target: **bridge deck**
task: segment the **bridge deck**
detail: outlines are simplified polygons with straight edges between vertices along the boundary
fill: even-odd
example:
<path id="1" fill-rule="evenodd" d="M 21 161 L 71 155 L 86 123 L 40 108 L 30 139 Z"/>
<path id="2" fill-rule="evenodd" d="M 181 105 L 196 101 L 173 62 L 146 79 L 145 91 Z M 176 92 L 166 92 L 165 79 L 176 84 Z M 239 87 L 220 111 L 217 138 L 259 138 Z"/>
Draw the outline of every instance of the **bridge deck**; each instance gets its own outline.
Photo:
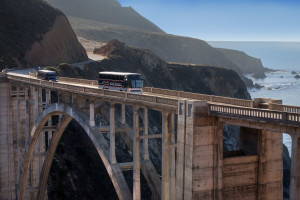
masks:
<path id="1" fill-rule="evenodd" d="M 25 74 L 14 72 L 7 73 L 7 78 L 10 80 L 51 89 L 54 90 L 74 93 L 88 96 L 94 98 L 99 98 L 111 101 L 133 105 L 138 105 L 142 107 L 149 107 L 160 110 L 165 109 L 171 110 L 177 113 L 179 100 L 183 99 L 188 100 L 196 100 L 207 101 L 209 106 L 209 113 L 210 115 L 234 118 L 267 123 L 271 123 L 291 126 L 294 127 L 300 127 L 300 107 L 285 105 L 270 103 L 271 109 L 254 108 L 254 101 L 210 95 L 207 95 L 194 93 L 179 91 L 145 87 L 143 94 L 136 94 L 118 91 L 99 89 L 97 81 L 93 80 L 69 78 L 65 77 L 60 77 L 58 82 L 53 82 L 41 80 Z"/>

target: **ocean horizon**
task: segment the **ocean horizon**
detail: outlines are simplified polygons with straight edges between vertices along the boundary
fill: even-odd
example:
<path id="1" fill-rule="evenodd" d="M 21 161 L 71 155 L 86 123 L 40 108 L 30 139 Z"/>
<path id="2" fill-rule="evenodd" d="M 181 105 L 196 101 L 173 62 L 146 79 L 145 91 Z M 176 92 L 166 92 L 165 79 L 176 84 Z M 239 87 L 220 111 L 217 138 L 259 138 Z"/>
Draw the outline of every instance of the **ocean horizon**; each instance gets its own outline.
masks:
<path id="1" fill-rule="evenodd" d="M 223 48 L 237 50 L 244 52 L 250 56 L 261 59 L 263 66 L 267 68 L 279 70 L 296 71 L 300 71 L 300 41 L 290 42 L 291 41 L 286 42 L 274 41 L 275 42 L 269 41 L 207 41 L 207 43 L 214 47 L 219 48 Z"/>
<path id="2" fill-rule="evenodd" d="M 300 79 L 295 78 L 295 74 L 291 72 L 293 71 L 300 75 L 300 42 L 263 42 L 257 41 L 207 41 L 212 46 L 218 48 L 224 48 L 242 51 L 250 56 L 261 59 L 263 66 L 270 69 L 278 70 L 279 71 L 265 73 L 267 78 L 261 79 L 256 79 L 251 76 L 251 74 L 246 75 L 246 77 L 251 79 L 255 83 L 257 83 L 265 87 L 260 89 L 254 88 L 247 88 L 252 98 L 260 98 L 258 97 L 266 98 L 281 99 L 283 103 L 289 105 L 300 106 L 300 100 L 299 96 L 300 92 Z M 283 142 L 287 147 L 291 156 L 291 137 L 287 134 L 283 134 Z"/>

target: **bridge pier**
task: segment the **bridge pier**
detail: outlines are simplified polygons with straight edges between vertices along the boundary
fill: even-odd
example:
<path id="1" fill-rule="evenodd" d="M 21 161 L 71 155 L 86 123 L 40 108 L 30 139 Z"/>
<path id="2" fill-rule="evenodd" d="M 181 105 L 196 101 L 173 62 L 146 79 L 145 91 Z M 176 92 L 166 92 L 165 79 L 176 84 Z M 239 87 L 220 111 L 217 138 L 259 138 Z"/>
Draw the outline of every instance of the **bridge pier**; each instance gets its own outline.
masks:
<path id="1" fill-rule="evenodd" d="M 90 126 L 95 126 L 95 122 L 94 118 L 95 112 L 94 114 L 95 110 L 95 104 L 94 100 L 90 100 Z"/>
<path id="2" fill-rule="evenodd" d="M 300 138 L 298 135 L 294 134 L 293 136 L 292 134 L 292 146 L 291 151 L 292 149 L 291 156 L 291 165 L 290 184 L 290 200 L 300 200 Z"/>
<path id="3" fill-rule="evenodd" d="M 133 161 L 134 165 L 133 170 L 133 200 L 140 200 L 141 198 L 141 194 L 140 185 L 141 187 L 140 180 L 140 147 L 139 128 L 139 108 L 138 106 L 134 106 L 133 119 Z"/>
<path id="4" fill-rule="evenodd" d="M 116 157 L 115 148 L 116 150 L 115 143 L 115 103 L 111 102 L 110 105 L 110 158 L 111 164 L 116 164 L 117 160 L 116 161 Z"/>
<path id="5" fill-rule="evenodd" d="M 186 106 L 184 106 L 184 101 L 180 101 L 179 104 L 178 127 L 178 154 L 176 180 L 177 199 L 213 199 L 218 197 L 221 198 L 221 195 L 218 195 L 222 185 L 218 184 L 218 180 L 222 180 L 220 176 L 221 164 L 222 159 L 217 157 L 219 155 L 223 155 L 222 142 L 217 140 L 219 136 L 218 127 L 215 117 L 208 116 L 208 104 L 204 101 L 186 101 Z M 184 148 L 184 155 L 182 152 Z"/>
<path id="6" fill-rule="evenodd" d="M 144 131 L 144 135 L 147 136 L 148 136 L 148 108 L 144 108 L 143 117 Z M 143 156 L 144 160 L 149 160 L 149 151 L 148 142 L 148 138 L 145 138 L 143 141 L 143 151 L 144 149 Z"/>
<path id="7" fill-rule="evenodd" d="M 168 124 L 168 119 L 169 113 L 165 111 L 165 112 L 162 113 L 162 188 L 161 193 L 162 191 L 161 198 L 163 200 L 169 200 L 170 198 L 170 175 L 169 171 L 170 169 L 169 165 L 170 163 L 169 152 L 170 138 Z"/>
<path id="8" fill-rule="evenodd" d="M 258 199 L 266 199 L 264 200 L 272 199 L 277 200 L 275 199 L 281 200 L 283 195 L 283 184 L 282 180 L 283 174 L 283 165 L 282 156 L 283 148 L 282 133 L 263 130 L 262 129 L 260 138 L 258 143 L 259 147 L 258 176 Z"/>

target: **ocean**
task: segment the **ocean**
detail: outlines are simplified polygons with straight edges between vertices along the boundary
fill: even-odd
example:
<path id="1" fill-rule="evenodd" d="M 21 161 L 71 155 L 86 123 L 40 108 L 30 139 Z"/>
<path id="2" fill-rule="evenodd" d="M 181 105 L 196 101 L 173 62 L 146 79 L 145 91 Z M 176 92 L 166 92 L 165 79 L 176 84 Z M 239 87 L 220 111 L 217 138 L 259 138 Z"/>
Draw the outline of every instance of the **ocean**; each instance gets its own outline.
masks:
<path id="1" fill-rule="evenodd" d="M 300 42 L 231 42 L 216 41 L 212 42 L 207 42 L 214 47 L 223 48 L 233 49 L 243 51 L 247 54 L 254 57 L 261 59 L 263 66 L 271 69 L 275 69 L 280 71 L 266 73 L 267 78 L 263 79 L 257 79 L 253 78 L 250 74 L 245 76 L 255 82 L 265 87 L 258 89 L 248 88 L 248 92 L 249 92 L 252 98 L 265 97 L 265 98 L 282 99 L 284 104 L 300 106 L 300 79 L 296 79 L 295 76 L 297 74 L 292 74 L 292 70 L 293 71 L 300 75 Z M 289 150 L 290 155 L 291 153 L 291 137 L 287 134 L 283 134 L 283 142 Z"/>

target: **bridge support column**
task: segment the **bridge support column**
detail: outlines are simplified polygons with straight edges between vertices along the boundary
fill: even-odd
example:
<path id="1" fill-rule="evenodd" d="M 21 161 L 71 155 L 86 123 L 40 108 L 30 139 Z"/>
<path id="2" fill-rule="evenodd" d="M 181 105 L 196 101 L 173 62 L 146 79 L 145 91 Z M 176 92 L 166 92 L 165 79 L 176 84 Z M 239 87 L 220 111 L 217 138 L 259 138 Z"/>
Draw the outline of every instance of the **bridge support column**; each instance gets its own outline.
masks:
<path id="1" fill-rule="evenodd" d="M 269 200 L 267 199 L 282 200 L 283 198 L 283 184 L 282 180 L 283 174 L 283 167 L 282 154 L 283 150 L 282 143 L 282 133 L 268 131 L 262 130 L 261 132 L 261 136 L 258 143 L 259 156 L 258 169 L 258 199 L 264 199 Z"/>
<path id="2" fill-rule="evenodd" d="M 185 135 L 186 129 L 186 104 L 186 100 L 179 100 L 178 105 L 178 112 L 177 133 L 177 150 L 176 171 L 176 200 L 180 200 L 184 199 L 184 179 L 185 155 L 185 139 L 186 133 Z"/>
<path id="3" fill-rule="evenodd" d="M 144 135 L 148 135 L 148 108 L 144 108 L 144 113 L 142 114 L 144 114 L 143 118 L 144 130 Z M 144 160 L 149 160 L 149 153 L 148 142 L 148 138 L 145 138 L 143 141 L 143 148 L 144 152 L 143 156 Z"/>
<path id="4" fill-rule="evenodd" d="M 169 113 L 167 112 L 163 112 L 162 115 L 162 190 L 161 199 L 164 200 L 169 200 L 170 198 L 170 179 L 169 156 L 169 150 L 170 140 L 168 126 L 168 119 Z"/>
<path id="5" fill-rule="evenodd" d="M 126 115 L 125 108 L 125 104 L 121 104 L 121 122 L 123 125 L 126 124 L 126 116 L 125 113 Z"/>
<path id="6" fill-rule="evenodd" d="M 218 185 L 215 180 L 222 180 L 222 177 L 217 177 L 222 174 L 218 172 L 218 159 L 223 159 L 218 157 L 218 145 L 222 146 L 222 144 L 218 144 L 217 134 L 218 129 L 216 121 L 216 118 L 208 115 L 208 104 L 204 101 L 186 101 L 186 123 L 185 150 L 184 195 L 184 199 L 213 199 L 217 197 Z M 223 149 L 219 148 L 219 155 L 223 154 Z M 222 170 L 220 165 L 220 170 Z"/>
<path id="7" fill-rule="evenodd" d="M 111 164 L 115 164 L 116 163 L 115 146 L 115 104 L 112 102 L 111 101 L 110 108 L 110 158 Z"/>
<path id="8" fill-rule="evenodd" d="M 35 122 L 37 118 L 39 113 L 39 106 L 38 95 L 39 91 L 38 93 L 38 88 L 37 88 L 33 86 L 32 89 L 32 90 L 34 97 L 34 120 Z"/>
<path id="9" fill-rule="evenodd" d="M 30 108 L 28 102 L 29 102 L 28 95 L 28 88 L 29 87 L 25 86 L 25 100 L 24 98 L 25 102 L 25 130 L 24 128 L 25 134 L 24 133 L 25 139 L 25 145 L 27 144 L 29 137 L 30 133 L 29 132 L 29 126 L 30 128 L 29 121 L 29 116 L 30 118 L 29 111 Z"/>
<path id="10" fill-rule="evenodd" d="M 297 135 L 293 135 L 292 138 L 292 146 L 291 161 L 291 165 L 290 184 L 290 200 L 300 200 L 300 137 L 297 137 Z"/>
<path id="11" fill-rule="evenodd" d="M 175 146 L 170 148 L 170 198 L 173 200 L 175 199 L 176 195 L 176 188 L 175 183 L 176 185 L 175 174 L 175 148 L 176 148 Z M 175 115 L 176 114 L 172 113 L 170 115 L 170 125 L 169 123 L 170 141 L 171 145 L 175 144 Z"/>
<path id="12" fill-rule="evenodd" d="M 95 100 L 90 100 L 90 126 L 95 126 L 94 113 L 95 108 L 94 101 Z"/>
<path id="13" fill-rule="evenodd" d="M 139 200 L 141 199 L 140 182 L 140 151 L 139 124 L 139 107 L 137 106 L 134 107 L 133 118 L 133 161 L 134 165 L 133 170 L 133 200 Z"/>
<path id="14" fill-rule="evenodd" d="M 45 90 L 41 88 L 37 88 L 38 94 L 38 107 L 39 115 L 46 107 L 46 102 L 43 101 L 43 90 Z"/>
<path id="15" fill-rule="evenodd" d="M 46 90 L 46 107 L 50 106 L 51 104 L 51 90 Z M 52 117 L 50 117 L 48 121 L 48 126 L 51 126 L 52 124 Z"/>

